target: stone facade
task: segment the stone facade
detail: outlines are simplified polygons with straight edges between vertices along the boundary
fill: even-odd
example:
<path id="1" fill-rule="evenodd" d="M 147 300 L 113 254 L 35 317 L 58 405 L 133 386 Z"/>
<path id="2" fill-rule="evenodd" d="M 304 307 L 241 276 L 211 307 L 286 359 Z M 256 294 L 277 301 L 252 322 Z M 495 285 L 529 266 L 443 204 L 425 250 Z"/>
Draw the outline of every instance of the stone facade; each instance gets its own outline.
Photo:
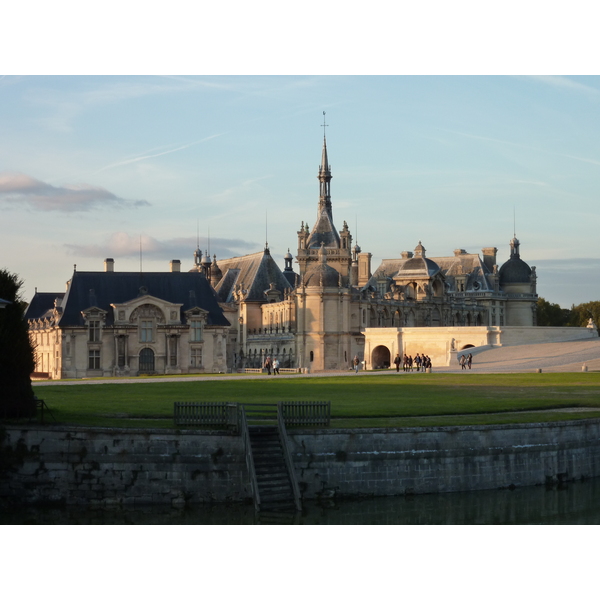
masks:
<path id="1" fill-rule="evenodd" d="M 297 275 L 292 268 L 293 255 L 287 252 L 284 272 L 273 268 L 268 246 L 263 253 L 218 262 L 218 279 L 211 280 L 233 327 L 229 339 L 231 369 L 262 366 L 266 357 L 278 358 L 282 366 L 293 366 L 317 371 L 349 368 L 355 355 L 369 366 L 381 362 L 365 350 L 366 333 L 381 327 L 384 336 L 393 337 L 395 331 L 419 328 L 438 364 L 448 364 L 451 337 L 460 338 L 460 332 L 453 336 L 451 330 L 481 328 L 478 334 L 469 336 L 471 345 L 487 344 L 492 337 L 499 343 L 498 332 L 505 326 L 534 326 L 537 297 L 535 267 L 531 268 L 520 258 L 518 239 L 510 240 L 511 258 L 499 269 L 496 263 L 497 247 L 482 248 L 482 257 L 458 248 L 452 256 L 429 258 L 420 240 L 414 251 L 404 251 L 399 258 L 383 260 L 375 272 L 371 273 L 371 254 L 352 244 L 352 237 L 346 221 L 339 232 L 334 226 L 330 184 L 332 178 L 325 139 L 318 175 L 320 190 L 316 221 L 311 230 L 303 221 L 297 233 Z M 427 352 L 423 346 L 414 351 Z"/>
<path id="2" fill-rule="evenodd" d="M 182 273 L 176 268 L 167 273 L 115 273 L 113 259 L 107 259 L 104 272 L 74 272 L 64 294 L 36 293 L 25 315 L 29 322 L 30 334 L 36 353 L 36 372 L 54 379 L 112 376 L 222 372 L 227 368 L 226 359 L 227 339 L 230 326 L 206 278 L 201 274 Z"/>
<path id="3" fill-rule="evenodd" d="M 325 138 L 318 176 L 320 193 L 314 227 L 303 222 L 297 232 L 297 273 L 292 269 L 293 255 L 288 251 L 283 272 L 274 261 L 266 244 L 264 251 L 245 256 L 217 260 L 195 249 L 194 266 L 189 273 L 179 273 L 179 261 L 171 261 L 172 273 L 154 274 L 152 290 L 145 285 L 129 285 L 127 293 L 121 293 L 121 283 L 109 291 L 110 281 L 118 279 L 112 259 L 108 259 L 103 279 L 75 272 L 65 294 L 36 294 L 27 315 L 37 350 L 37 370 L 53 378 L 156 373 L 218 372 L 262 367 L 267 356 L 278 359 L 281 367 L 302 368 L 317 371 L 349 368 L 355 356 L 369 365 L 389 366 L 389 361 L 365 351 L 366 333 L 380 327 L 392 339 L 398 330 L 422 329 L 427 348 L 420 346 L 414 351 L 430 353 L 437 364 L 448 364 L 450 339 L 454 328 L 483 328 L 477 336 L 481 343 L 505 327 L 531 327 L 536 325 L 536 271 L 520 258 L 520 242 L 515 236 L 510 242 L 510 259 L 498 269 L 495 247 L 483 247 L 481 256 L 458 249 L 450 256 L 429 258 L 420 240 L 413 251 L 403 251 L 398 258 L 387 259 L 372 273 L 371 254 L 352 244 L 352 236 L 346 221 L 339 232 L 334 225 L 330 186 L 332 177 Z M 401 347 L 399 339 L 385 346 L 392 357 Z M 94 299 L 101 290 L 103 299 L 101 307 Z M 63 317 L 68 304 L 72 313 L 70 319 Z M 129 280 L 143 275 L 130 273 Z M 76 295 L 71 289 L 80 282 Z M 185 283 L 175 280 L 185 275 Z"/>

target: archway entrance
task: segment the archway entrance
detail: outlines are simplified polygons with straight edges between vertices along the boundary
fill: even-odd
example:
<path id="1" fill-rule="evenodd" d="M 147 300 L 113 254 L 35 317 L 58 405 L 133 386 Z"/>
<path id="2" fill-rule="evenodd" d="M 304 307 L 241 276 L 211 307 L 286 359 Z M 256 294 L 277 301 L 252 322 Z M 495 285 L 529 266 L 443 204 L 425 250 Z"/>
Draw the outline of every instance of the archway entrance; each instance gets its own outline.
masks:
<path id="1" fill-rule="evenodd" d="M 391 358 L 390 352 L 387 347 L 383 346 L 378 346 L 373 350 L 372 355 L 371 363 L 373 369 L 377 369 L 390 368 Z"/>
<path id="2" fill-rule="evenodd" d="M 140 351 L 139 358 L 139 373 L 153 373 L 155 370 L 155 358 L 154 351 L 149 348 L 144 348 Z"/>

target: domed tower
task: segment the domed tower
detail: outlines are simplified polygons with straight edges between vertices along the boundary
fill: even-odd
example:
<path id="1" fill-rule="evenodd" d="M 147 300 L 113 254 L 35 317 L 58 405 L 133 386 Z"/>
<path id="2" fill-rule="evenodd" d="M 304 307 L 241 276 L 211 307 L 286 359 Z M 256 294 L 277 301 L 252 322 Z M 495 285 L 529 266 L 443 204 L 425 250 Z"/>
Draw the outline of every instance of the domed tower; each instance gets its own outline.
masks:
<path id="1" fill-rule="evenodd" d="M 395 284 L 403 288 L 406 299 L 423 300 L 433 297 L 442 298 L 444 289 L 444 279 L 438 264 L 430 259 L 426 258 L 426 251 L 420 240 L 413 253 L 405 253 L 408 258 L 402 265 L 394 277 Z"/>
<path id="2" fill-rule="evenodd" d="M 510 326 L 532 326 L 536 324 L 535 312 L 537 300 L 535 267 L 532 268 L 520 258 L 520 241 L 514 236 L 510 243 L 510 257 L 501 267 L 499 271 L 499 286 L 501 291 L 507 294 L 505 325 Z"/>
<path id="3" fill-rule="evenodd" d="M 295 292 L 297 301 L 298 319 L 298 331 L 303 333 L 298 338 L 298 354 L 300 361 L 299 366 L 318 371 L 343 368 L 349 364 L 351 344 L 350 325 L 350 307 L 351 293 L 348 287 L 343 286 L 342 275 L 328 263 L 329 257 L 325 244 L 323 242 L 317 252 L 317 262 L 312 262 L 304 274 Z"/>
<path id="4" fill-rule="evenodd" d="M 212 286 L 215 287 L 221 280 L 223 276 L 222 272 L 217 263 L 216 256 L 217 255 L 213 254 L 213 261 L 211 267 L 211 279 L 210 281 Z"/>
<path id="5" fill-rule="evenodd" d="M 293 270 L 292 264 L 293 260 L 293 256 L 290 252 L 288 247 L 288 251 L 284 257 L 285 267 L 283 273 L 283 275 L 293 288 L 296 282 L 296 274 Z"/>
<path id="6" fill-rule="evenodd" d="M 328 161 L 326 138 L 324 134 L 321 162 L 319 166 L 317 177 L 319 181 L 320 192 L 317 215 L 317 219 L 309 234 L 307 225 L 303 224 L 298 234 L 298 249 L 297 260 L 299 264 L 300 275 L 301 279 L 313 263 L 317 262 L 319 249 L 322 245 L 326 248 L 328 264 L 334 268 L 341 274 L 343 285 L 347 286 L 350 281 L 351 251 L 352 237 L 345 221 L 341 232 L 336 230 L 333 220 L 330 187 L 330 183 L 332 178 L 331 167 Z"/>

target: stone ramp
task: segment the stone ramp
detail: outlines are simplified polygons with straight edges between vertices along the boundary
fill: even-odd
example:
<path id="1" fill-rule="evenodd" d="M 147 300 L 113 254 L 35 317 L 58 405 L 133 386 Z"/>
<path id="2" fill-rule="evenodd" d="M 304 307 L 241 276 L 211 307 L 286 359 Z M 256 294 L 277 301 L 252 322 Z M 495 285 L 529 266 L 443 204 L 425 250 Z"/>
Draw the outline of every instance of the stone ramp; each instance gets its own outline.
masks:
<path id="1" fill-rule="evenodd" d="M 580 372 L 583 365 L 587 365 L 589 370 L 600 370 L 600 338 L 567 342 L 557 342 L 511 346 L 506 346 L 498 348 L 467 349 L 461 352 L 467 354 L 470 350 L 473 355 L 473 363 L 472 372 L 530 372 L 540 368 L 545 372 Z M 461 371 L 460 366 L 456 364 L 445 368 L 436 369 L 438 371 Z"/>

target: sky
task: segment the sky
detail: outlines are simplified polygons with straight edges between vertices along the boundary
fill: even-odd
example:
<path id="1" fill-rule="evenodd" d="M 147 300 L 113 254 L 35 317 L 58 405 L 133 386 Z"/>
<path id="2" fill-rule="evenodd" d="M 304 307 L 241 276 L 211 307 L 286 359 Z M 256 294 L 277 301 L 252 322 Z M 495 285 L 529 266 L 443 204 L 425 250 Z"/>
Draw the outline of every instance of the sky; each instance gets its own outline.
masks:
<path id="1" fill-rule="evenodd" d="M 366 67 L 365 45 L 348 44 L 343 58 L 332 41 L 349 39 L 341 29 L 328 40 L 327 53 L 306 44 L 289 52 L 261 54 L 268 23 L 214 61 L 218 32 L 208 40 L 197 41 L 199 50 L 213 49 L 210 62 L 190 63 L 178 57 L 164 64 L 162 49 L 143 44 L 144 58 L 118 47 L 111 53 L 93 42 L 107 37 L 112 21 L 100 22 L 82 53 L 73 52 L 72 36 L 83 36 L 66 21 L 45 34 L 50 42 L 16 62 L 0 59 L 0 126 L 0 265 L 24 279 L 24 297 L 29 300 L 36 290 L 62 292 L 76 265 L 78 270 L 102 270 L 105 257 L 114 258 L 116 271 L 167 271 L 169 260 L 180 259 L 184 270 L 191 269 L 198 237 L 201 249 L 220 259 L 261 251 L 267 242 L 280 267 L 288 247 L 294 255 L 300 223 L 315 224 L 319 190 L 317 176 L 323 140 L 323 111 L 332 176 L 331 188 L 334 222 L 340 230 L 345 220 L 362 251 L 371 253 L 373 272 L 383 258 L 392 258 L 422 242 L 429 257 L 451 255 L 458 248 L 480 253 L 483 247 L 497 246 L 499 265 L 509 258 L 509 241 L 515 232 L 521 243 L 521 258 L 537 267 L 539 295 L 564 307 L 600 298 L 600 251 L 598 246 L 600 170 L 600 77 L 552 74 L 553 66 L 570 71 L 559 51 L 540 64 L 519 51 L 518 38 L 511 38 L 516 49 L 505 64 L 505 47 L 495 48 L 493 38 L 482 63 L 460 34 L 438 45 L 397 67 L 394 55 L 380 53 L 377 74 Z M 400 56 L 426 44 L 405 29 L 401 40 L 370 31 L 366 39 L 375 47 L 397 48 Z M 541 28 L 542 49 L 556 47 L 552 31 Z M 167 34 L 166 43 L 179 44 L 178 31 Z M 588 38 L 568 37 L 573 46 Z M 230 27 L 240 33 L 239 18 Z M 378 23 L 386 34 L 392 25 Z"/>

